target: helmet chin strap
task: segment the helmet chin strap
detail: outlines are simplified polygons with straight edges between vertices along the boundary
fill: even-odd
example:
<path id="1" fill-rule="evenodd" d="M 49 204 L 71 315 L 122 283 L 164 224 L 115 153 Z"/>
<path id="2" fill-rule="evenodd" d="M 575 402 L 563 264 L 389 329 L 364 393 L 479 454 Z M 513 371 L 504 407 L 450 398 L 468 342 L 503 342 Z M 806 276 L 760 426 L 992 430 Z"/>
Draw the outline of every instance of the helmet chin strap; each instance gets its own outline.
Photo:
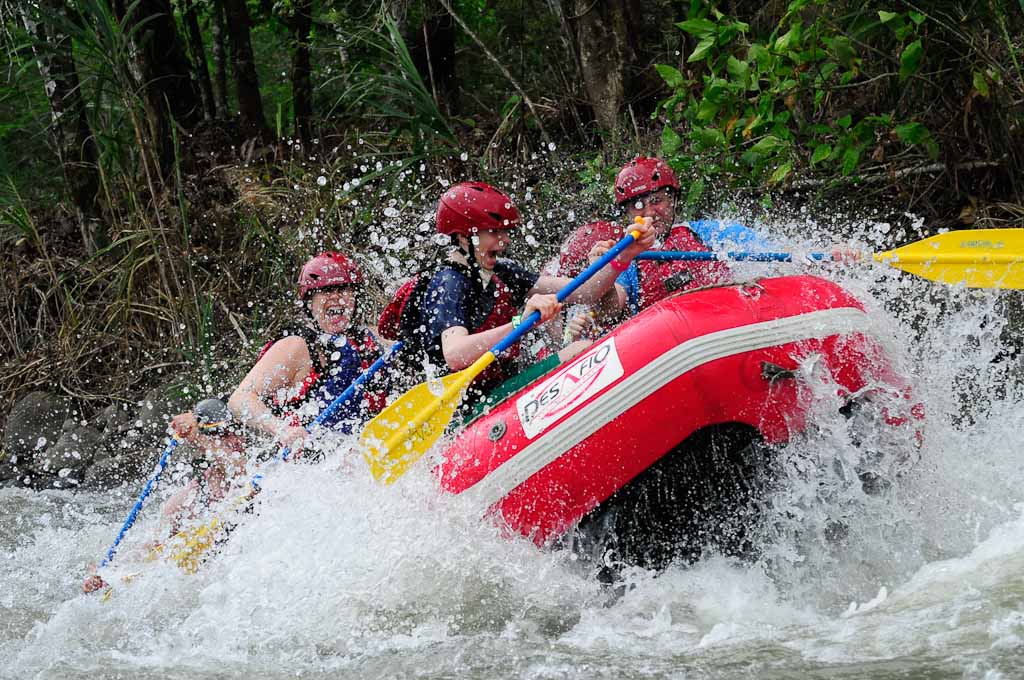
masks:
<path id="1" fill-rule="evenodd" d="M 481 289 L 489 283 L 490 279 L 493 274 L 493 270 L 486 270 L 482 268 L 477 260 L 475 248 L 472 235 L 467 235 L 466 240 L 469 248 L 464 249 L 459 244 L 459 251 L 466 255 L 467 265 L 474 276 L 475 280 L 479 282 Z"/>

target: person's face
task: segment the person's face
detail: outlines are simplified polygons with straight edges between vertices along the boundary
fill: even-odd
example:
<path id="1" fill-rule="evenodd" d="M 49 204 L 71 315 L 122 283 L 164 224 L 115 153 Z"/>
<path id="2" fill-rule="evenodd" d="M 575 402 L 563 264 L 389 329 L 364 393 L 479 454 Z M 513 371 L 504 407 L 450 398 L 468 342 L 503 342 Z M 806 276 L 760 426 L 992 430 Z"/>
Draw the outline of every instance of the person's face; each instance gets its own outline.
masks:
<path id="1" fill-rule="evenodd" d="M 348 330 L 352 325 L 355 309 L 355 298 L 356 292 L 353 286 L 327 289 L 314 293 L 309 302 L 311 315 L 318 326 L 323 332 L 333 335 L 341 334 Z"/>
<path id="2" fill-rule="evenodd" d="M 649 193 L 636 198 L 626 204 L 626 210 L 630 223 L 637 217 L 650 217 L 660 239 L 666 235 L 673 225 L 675 210 L 675 193 L 669 188 L 663 188 L 654 192 Z"/>
<path id="3" fill-rule="evenodd" d="M 507 248 L 510 242 L 508 230 L 480 230 L 473 236 L 474 242 L 474 256 L 480 268 L 486 271 L 494 270 L 498 258 Z"/>

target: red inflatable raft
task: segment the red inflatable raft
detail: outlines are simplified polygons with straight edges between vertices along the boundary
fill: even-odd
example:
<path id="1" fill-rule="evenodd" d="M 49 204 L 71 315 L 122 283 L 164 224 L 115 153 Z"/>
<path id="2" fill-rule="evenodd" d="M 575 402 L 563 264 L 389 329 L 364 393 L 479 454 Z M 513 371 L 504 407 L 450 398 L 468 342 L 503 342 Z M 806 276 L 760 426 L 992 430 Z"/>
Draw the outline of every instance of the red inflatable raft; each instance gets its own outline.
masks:
<path id="1" fill-rule="evenodd" d="M 606 553 L 608 536 L 615 536 L 614 560 L 658 567 L 676 558 L 693 558 L 710 544 L 736 554 L 750 549 L 743 528 L 750 523 L 764 475 L 766 452 L 806 427 L 807 404 L 802 404 L 796 371 L 801 363 L 815 357 L 850 403 L 879 388 L 897 392 L 908 405 L 909 391 L 893 370 L 881 346 L 865 333 L 870 324 L 861 304 L 837 285 L 811 276 L 791 276 L 683 293 L 662 301 L 617 328 L 571 362 L 535 381 L 468 425 L 445 452 L 435 472 L 448 492 L 471 496 L 484 512 L 499 516 L 506 526 L 542 545 L 600 535 Z M 888 414 L 890 423 L 902 422 L 898 414 Z"/>

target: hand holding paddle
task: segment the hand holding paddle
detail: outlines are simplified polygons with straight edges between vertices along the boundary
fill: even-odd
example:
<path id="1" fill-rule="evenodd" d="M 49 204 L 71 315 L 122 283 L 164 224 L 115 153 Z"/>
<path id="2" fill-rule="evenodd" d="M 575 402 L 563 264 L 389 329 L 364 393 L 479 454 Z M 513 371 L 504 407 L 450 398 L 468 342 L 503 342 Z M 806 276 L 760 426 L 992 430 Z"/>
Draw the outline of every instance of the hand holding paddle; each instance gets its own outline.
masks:
<path id="1" fill-rule="evenodd" d="M 423 383 L 403 394 L 364 428 L 361 438 L 364 455 L 375 478 L 389 484 L 393 483 L 417 460 L 431 448 L 450 422 L 466 388 L 501 353 L 513 345 L 541 319 L 540 311 L 534 310 L 503 339 L 466 369 L 446 376 L 434 383 Z M 635 229 L 562 288 L 556 296 L 558 302 L 563 302 L 588 280 L 638 239 L 642 232 Z M 649 233 L 649 223 L 645 225 L 644 233 Z"/>
<path id="2" fill-rule="evenodd" d="M 874 260 L 927 279 L 951 285 L 963 285 L 969 288 L 1024 289 L 1024 229 L 981 229 L 951 231 L 908 244 L 897 249 L 869 254 Z M 794 260 L 794 254 L 781 252 L 732 252 L 722 253 L 698 251 L 648 251 L 638 255 L 636 259 L 647 260 L 790 262 Z M 835 253 L 810 253 L 805 256 L 812 261 L 846 260 L 851 258 L 838 258 Z"/>

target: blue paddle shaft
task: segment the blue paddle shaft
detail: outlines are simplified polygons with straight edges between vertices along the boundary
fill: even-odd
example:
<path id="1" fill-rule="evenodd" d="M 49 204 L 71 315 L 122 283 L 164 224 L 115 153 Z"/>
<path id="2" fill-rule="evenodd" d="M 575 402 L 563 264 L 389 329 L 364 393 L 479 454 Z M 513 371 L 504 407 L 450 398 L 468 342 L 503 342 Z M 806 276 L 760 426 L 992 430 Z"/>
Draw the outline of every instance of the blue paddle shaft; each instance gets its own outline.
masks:
<path id="1" fill-rule="evenodd" d="M 768 262 L 791 262 L 794 254 L 778 252 L 735 252 L 719 253 L 708 251 L 646 251 L 637 255 L 635 259 L 640 260 L 665 261 L 745 261 Z M 831 254 L 825 253 L 808 253 L 804 257 L 816 261 L 833 261 Z"/>
<path id="2" fill-rule="evenodd" d="M 99 566 L 104 567 L 111 562 L 122 539 L 135 522 L 138 514 L 141 510 L 146 499 L 167 465 L 171 454 L 178 444 L 178 439 L 171 438 L 160 459 L 155 473 L 147 482 L 114 541 Z"/>
<path id="3" fill-rule="evenodd" d="M 563 302 L 598 271 L 605 267 L 608 263 L 632 244 L 635 239 L 631 232 L 617 243 L 599 259 L 594 262 L 573 279 L 557 293 L 557 302 Z M 506 350 L 521 339 L 540 319 L 540 312 L 535 310 L 520 322 L 511 333 L 496 345 L 491 351 L 496 355 Z"/>
<path id="4" fill-rule="evenodd" d="M 353 382 L 343 393 L 336 398 L 317 416 L 315 420 L 305 427 L 306 431 L 312 434 L 316 428 L 346 402 L 350 400 L 358 389 L 371 377 L 396 353 L 402 348 L 404 342 L 400 341 L 391 346 L 388 352 L 383 354 L 357 378 Z M 286 461 L 291 452 L 290 447 L 283 447 L 276 458 L 281 461 Z M 258 474 L 253 477 L 251 483 L 254 488 L 258 488 L 263 474 Z"/>

